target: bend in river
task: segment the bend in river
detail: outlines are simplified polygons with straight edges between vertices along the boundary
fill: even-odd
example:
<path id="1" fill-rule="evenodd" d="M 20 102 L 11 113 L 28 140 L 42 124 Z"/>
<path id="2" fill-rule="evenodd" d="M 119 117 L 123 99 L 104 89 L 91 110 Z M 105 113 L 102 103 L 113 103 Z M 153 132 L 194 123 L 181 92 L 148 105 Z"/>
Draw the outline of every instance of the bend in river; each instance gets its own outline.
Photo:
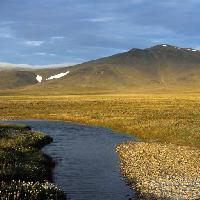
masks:
<path id="1" fill-rule="evenodd" d="M 134 192 L 127 186 L 120 175 L 118 157 L 115 151 L 116 144 L 129 140 L 134 140 L 135 138 L 131 136 L 114 132 L 112 130 L 96 126 L 89 126 L 65 122 L 59 121 L 27 120 L 29 121 L 13 121 L 8 123 L 21 123 L 29 125 L 35 130 L 45 132 L 55 140 L 44 148 L 43 151 L 57 161 L 57 164 L 54 170 L 53 178 L 55 183 L 66 193 L 69 200 L 127 200 L 134 196 Z"/>

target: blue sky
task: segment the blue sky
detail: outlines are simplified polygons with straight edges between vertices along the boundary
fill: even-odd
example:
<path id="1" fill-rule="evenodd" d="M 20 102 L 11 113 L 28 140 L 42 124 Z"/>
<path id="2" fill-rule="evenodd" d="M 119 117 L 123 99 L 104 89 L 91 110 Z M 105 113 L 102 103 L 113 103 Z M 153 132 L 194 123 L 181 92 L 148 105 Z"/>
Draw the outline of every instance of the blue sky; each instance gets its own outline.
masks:
<path id="1" fill-rule="evenodd" d="M 125 51 L 132 48 L 146 48 L 161 43 L 165 43 L 185 47 L 200 48 L 200 27 L 199 23 L 200 17 L 200 0 L 100 0 L 0 0 L 0 62 L 4 62 L 34 64 L 79 63 L 89 60 Z"/>

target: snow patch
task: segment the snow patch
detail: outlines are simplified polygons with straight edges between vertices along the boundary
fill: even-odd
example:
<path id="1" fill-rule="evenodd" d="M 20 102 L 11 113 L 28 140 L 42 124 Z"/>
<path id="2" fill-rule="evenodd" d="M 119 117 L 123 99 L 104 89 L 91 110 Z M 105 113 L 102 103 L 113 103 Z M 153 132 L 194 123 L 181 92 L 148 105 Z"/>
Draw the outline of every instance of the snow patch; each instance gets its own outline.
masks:
<path id="1" fill-rule="evenodd" d="M 47 80 L 49 80 L 58 79 L 67 75 L 71 72 L 70 71 L 66 71 L 68 72 L 57 74 L 58 75 L 54 75 L 46 79 Z"/>
<path id="2" fill-rule="evenodd" d="M 41 77 L 43 76 L 38 75 L 37 74 L 36 79 L 39 83 L 41 83 L 43 78 Z"/>
<path id="3" fill-rule="evenodd" d="M 166 47 L 168 46 L 164 44 L 161 46 Z"/>
<path id="4" fill-rule="evenodd" d="M 198 50 L 190 48 L 186 50 L 189 50 L 187 51 L 197 52 Z"/>

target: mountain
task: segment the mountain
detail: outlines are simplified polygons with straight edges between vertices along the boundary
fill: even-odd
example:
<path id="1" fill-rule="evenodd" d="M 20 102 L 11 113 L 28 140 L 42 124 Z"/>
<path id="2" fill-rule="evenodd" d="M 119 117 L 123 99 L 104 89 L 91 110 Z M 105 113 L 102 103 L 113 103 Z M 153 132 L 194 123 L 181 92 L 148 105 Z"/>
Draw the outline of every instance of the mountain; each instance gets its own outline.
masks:
<path id="1" fill-rule="evenodd" d="M 0 63 L 0 88 L 1 90 L 6 89 L 14 89 L 20 87 L 24 87 L 24 86 L 36 84 L 37 82 L 35 79 L 35 74 L 28 69 L 28 65 L 18 65 L 6 63 Z"/>
<path id="2" fill-rule="evenodd" d="M 38 83 L 37 76 L 37 71 L 41 72 L 41 74 L 45 74 L 47 76 L 51 76 L 51 74 L 58 72 L 61 70 L 62 72 L 62 67 L 67 66 L 66 64 L 54 65 L 49 65 L 41 66 L 37 65 L 37 66 L 22 64 L 1 63 L 0 63 L 0 90 L 15 89 L 20 89 L 25 87 L 28 86 L 34 85 Z"/>
<path id="3" fill-rule="evenodd" d="M 103 58 L 91 61 L 81 64 L 69 67 L 39 69 L 35 70 L 29 71 L 29 79 L 34 79 L 33 83 L 28 84 L 26 87 L 21 87 L 19 91 L 20 93 L 33 94 L 68 94 L 91 93 L 132 92 L 145 89 L 155 90 L 170 89 L 168 90 L 179 89 L 183 89 L 196 88 L 200 87 L 200 51 L 189 48 L 181 48 L 171 45 L 164 44 L 145 49 L 132 49 L 126 52 Z M 40 81 L 36 80 L 37 75 L 40 79 Z"/>

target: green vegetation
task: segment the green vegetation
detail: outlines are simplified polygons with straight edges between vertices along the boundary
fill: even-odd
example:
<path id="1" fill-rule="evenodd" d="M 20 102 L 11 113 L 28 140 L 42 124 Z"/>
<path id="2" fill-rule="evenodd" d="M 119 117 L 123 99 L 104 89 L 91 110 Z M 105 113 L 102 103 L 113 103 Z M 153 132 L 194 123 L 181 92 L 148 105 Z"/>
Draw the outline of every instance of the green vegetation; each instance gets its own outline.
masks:
<path id="1" fill-rule="evenodd" d="M 33 118 L 38 119 L 47 119 L 71 121 L 83 123 L 100 125 L 111 128 L 115 130 L 132 134 L 137 136 L 144 141 L 170 143 L 181 145 L 185 145 L 200 148 L 200 95 L 197 93 L 188 93 L 183 94 L 146 94 L 124 95 L 101 95 L 97 96 L 93 95 L 71 96 L 52 96 L 40 97 L 32 96 L 0 97 L 0 119 L 29 119 Z"/>
<path id="2" fill-rule="evenodd" d="M 0 158 L 1 156 L 0 165 L 0 193 L 1 199 L 10 200 L 25 200 L 60 199 L 65 199 L 64 193 L 47 180 L 51 181 L 51 169 L 54 163 L 50 158 L 42 153 L 39 149 L 43 146 L 51 142 L 52 140 L 50 137 L 42 133 L 38 132 L 31 131 L 29 127 L 22 125 L 0 125 Z"/>

